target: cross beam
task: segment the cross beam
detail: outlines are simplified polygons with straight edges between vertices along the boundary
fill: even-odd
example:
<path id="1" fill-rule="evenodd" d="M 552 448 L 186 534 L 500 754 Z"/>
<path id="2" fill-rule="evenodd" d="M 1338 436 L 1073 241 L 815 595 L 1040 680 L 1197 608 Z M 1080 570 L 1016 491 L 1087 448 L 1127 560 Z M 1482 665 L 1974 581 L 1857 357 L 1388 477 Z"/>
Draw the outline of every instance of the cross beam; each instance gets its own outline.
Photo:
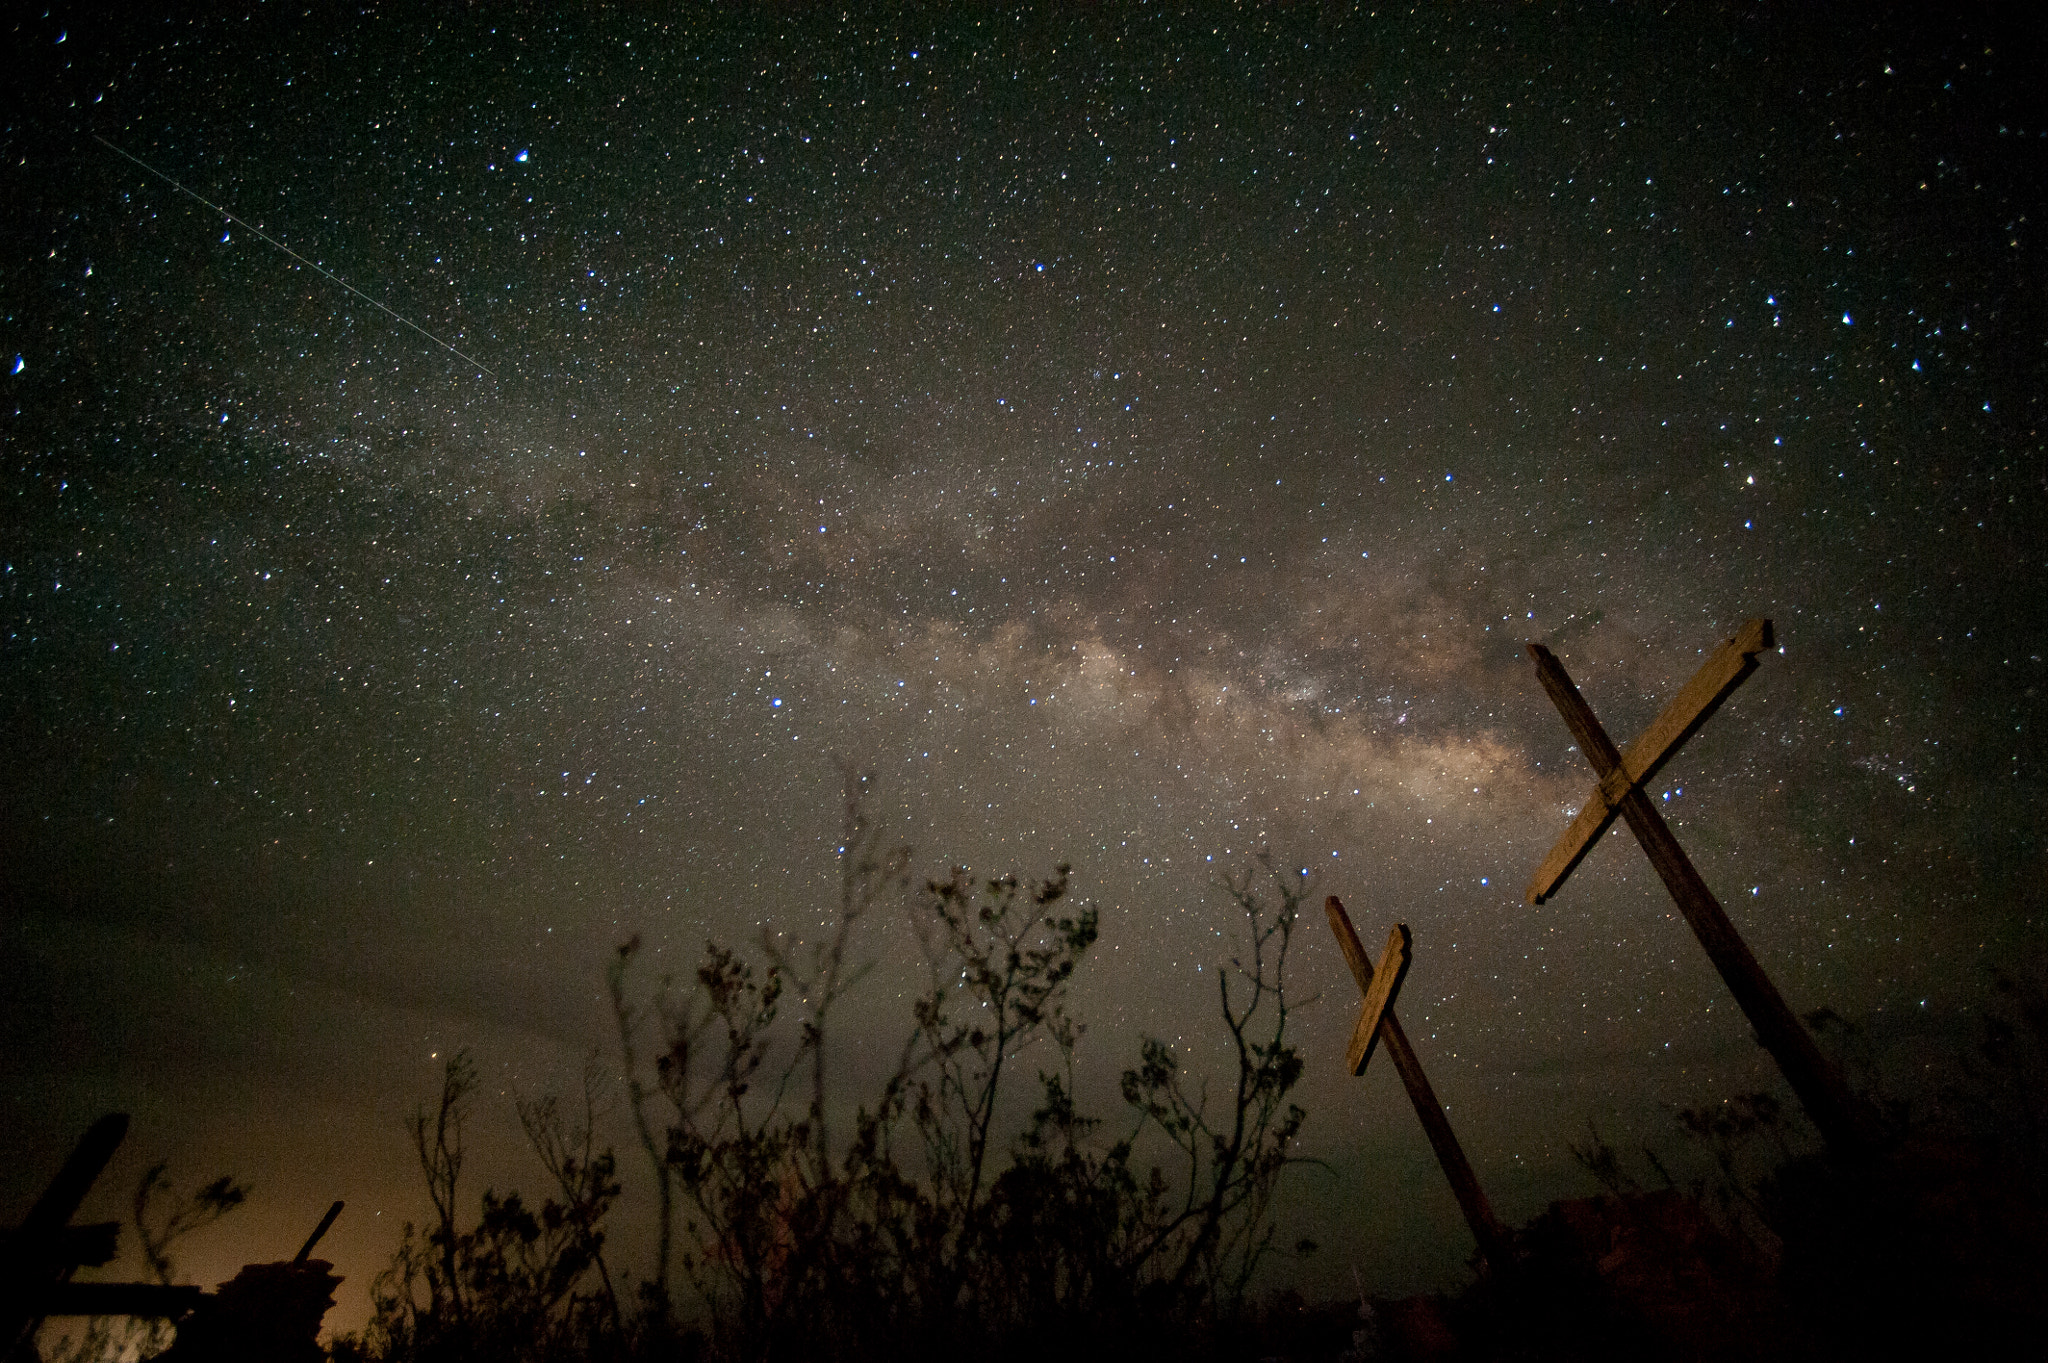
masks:
<path id="1" fill-rule="evenodd" d="M 1578 818 L 1543 863 L 1527 894 L 1533 904 L 1552 894 L 1617 812 L 1629 825 L 1706 952 L 1817 1128 L 1837 1154 L 1866 1153 L 1876 1138 L 1876 1114 L 1852 1094 L 1773 985 L 1640 786 L 1755 667 L 1754 654 L 1771 645 L 1770 622 L 1753 619 L 1707 663 L 1625 755 L 1617 749 L 1558 660 L 1541 644 L 1528 644 L 1540 681 L 1601 781 Z"/>
<path id="2" fill-rule="evenodd" d="M 1394 982 L 1386 987 L 1375 1030 L 1403 1083 L 1462 1212 L 1487 1263 L 1503 1270 L 1511 1263 L 1509 1235 L 1495 1217 L 1412 1048 L 1391 1007 L 1391 997 L 1407 962 L 1382 960 L 1382 966 L 1395 974 Z M 1339 898 L 1333 895 L 1326 899 L 1326 915 L 1359 989 L 1367 1001 L 1360 1025 L 1372 1014 L 1376 972 Z M 1355 1074 L 1363 1069 L 1370 1047 L 1360 1047 L 1354 1036 L 1353 1047 L 1360 1052 L 1352 1062 Z M 1406 946 L 1406 929 L 1397 927 L 1396 933 Z"/>
<path id="3" fill-rule="evenodd" d="M 1770 621 L 1754 618 L 1733 638 L 1725 642 L 1619 760 L 1600 772 L 1601 780 L 1573 822 L 1539 868 L 1525 895 L 1532 906 L 1553 895 L 1601 834 L 1611 825 L 1628 793 L 1645 784 L 1688 737 L 1698 730 L 1733 690 L 1757 668 L 1755 655 L 1773 645 Z M 1542 676 L 1549 652 L 1534 644 L 1529 647 Z M 1545 690 L 1552 690 L 1552 678 L 1544 677 Z"/>
<path id="4" fill-rule="evenodd" d="M 47 1297 L 68 1285 L 70 1276 L 82 1264 L 101 1264 L 114 1257 L 116 1226 L 73 1228 L 68 1224 L 126 1136 L 130 1120 L 126 1114 L 111 1114 L 98 1120 L 88 1130 L 17 1229 L 0 1237 L 0 1357 L 12 1357 L 32 1336 L 47 1310 Z"/>
<path id="5" fill-rule="evenodd" d="M 1362 1006 L 1347 1049 L 1347 1067 L 1354 1078 L 1364 1072 L 1379 1036 L 1381 1021 L 1391 1008 L 1409 964 L 1410 937 L 1406 924 L 1396 924 L 1390 933 L 1378 967 L 1373 971 L 1371 986 L 1365 990 Z"/>

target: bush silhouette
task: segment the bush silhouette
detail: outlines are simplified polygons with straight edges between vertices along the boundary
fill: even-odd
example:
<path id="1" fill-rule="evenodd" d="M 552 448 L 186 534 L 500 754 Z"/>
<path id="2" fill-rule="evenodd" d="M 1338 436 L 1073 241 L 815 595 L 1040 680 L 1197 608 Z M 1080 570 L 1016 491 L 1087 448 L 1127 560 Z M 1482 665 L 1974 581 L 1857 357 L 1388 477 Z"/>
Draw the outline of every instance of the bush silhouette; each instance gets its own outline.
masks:
<path id="1" fill-rule="evenodd" d="M 420 1360 L 676 1357 L 816 1360 L 1119 1350 L 1209 1339 L 1239 1315 L 1248 1281 L 1272 1243 L 1271 1201 L 1305 1114 L 1288 1099 L 1303 1066 L 1287 1035 L 1286 961 L 1303 885 L 1265 865 L 1226 884 L 1243 918 L 1244 948 L 1219 974 L 1219 1006 L 1236 1072 L 1213 1105 L 1167 1044 L 1147 1037 L 1121 1084 L 1126 1107 L 1117 1127 L 1077 1109 L 1071 985 L 1100 932 L 1095 908 L 1070 904 L 1067 867 L 1040 881 L 954 873 L 910 888 L 907 849 L 883 847 L 860 810 L 863 781 L 848 780 L 838 908 L 825 935 L 797 950 L 767 938 L 755 954 L 710 942 L 692 975 L 638 989 L 639 941 L 620 947 L 608 974 L 629 1119 L 656 1189 L 654 1272 L 623 1303 L 604 1255 L 604 1221 L 620 1191 L 611 1152 L 594 1148 L 601 1080 L 592 1072 L 575 1122 L 552 1100 L 521 1107 L 521 1119 L 557 1190 L 538 1207 L 487 1190 L 467 1226 L 457 1211 L 463 1127 L 475 1078 L 465 1056 L 450 1060 L 437 1109 L 419 1114 L 412 1132 L 433 1211 L 377 1282 L 371 1326 L 335 1347 L 337 1359 Z M 860 974 L 851 955 L 863 923 L 908 895 L 928 982 L 912 1004 L 895 1064 L 836 1136 L 825 1048 L 835 1009 Z M 1022 1130 L 1005 1130 L 1005 1114 L 1029 1108 Z"/>

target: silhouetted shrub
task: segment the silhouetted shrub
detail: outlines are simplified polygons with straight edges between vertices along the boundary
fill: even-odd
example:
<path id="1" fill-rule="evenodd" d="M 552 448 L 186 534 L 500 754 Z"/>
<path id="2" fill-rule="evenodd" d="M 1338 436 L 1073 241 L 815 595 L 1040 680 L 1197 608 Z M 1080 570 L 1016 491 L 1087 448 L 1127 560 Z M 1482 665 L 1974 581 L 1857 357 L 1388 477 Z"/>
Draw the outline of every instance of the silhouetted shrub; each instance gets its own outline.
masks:
<path id="1" fill-rule="evenodd" d="M 553 1100 L 520 1108 L 530 1142 L 557 1182 L 560 1194 L 531 1209 L 517 1193 L 482 1192 L 477 1220 L 465 1229 L 459 1207 L 464 1127 L 476 1079 L 468 1055 L 457 1052 L 447 1063 L 438 1105 L 415 1118 L 412 1134 L 435 1218 L 423 1227 L 408 1222 L 393 1262 L 372 1284 L 373 1319 L 360 1335 L 337 1340 L 331 1352 L 337 1360 L 417 1360 L 421 1363 L 463 1363 L 467 1360 L 558 1360 L 621 1357 L 627 1353 L 627 1332 L 603 1257 L 603 1221 L 619 1191 L 610 1152 L 594 1152 L 594 1075 L 587 1075 L 582 1125 L 570 1128 Z"/>
<path id="2" fill-rule="evenodd" d="M 619 1191 L 611 1154 L 593 1149 L 596 1089 L 587 1083 L 583 1120 L 569 1128 L 552 1102 L 521 1108 L 529 1136 L 558 1187 L 538 1211 L 487 1190 L 472 1226 L 456 1214 L 463 1122 L 474 1077 L 464 1057 L 451 1061 L 437 1111 L 420 1113 L 412 1132 L 434 1212 L 377 1282 L 371 1326 L 334 1350 L 348 1360 L 535 1360 L 604 1357 L 830 1360 L 958 1355 L 1088 1354 L 1220 1340 L 1273 1236 L 1270 1203 L 1305 1113 L 1288 1099 L 1303 1066 L 1287 1035 L 1286 959 L 1303 887 L 1267 866 L 1228 882 L 1246 929 L 1244 949 L 1219 975 L 1219 1005 L 1236 1073 L 1214 1106 L 1168 1045 L 1149 1037 L 1122 1080 L 1126 1125 L 1116 1138 L 1076 1106 L 1070 986 L 1100 931 L 1093 906 L 1069 907 L 1067 867 L 1036 883 L 1009 876 L 976 881 L 963 870 L 910 891 L 907 849 L 882 847 L 860 810 L 861 782 L 849 779 L 835 923 L 801 951 L 766 938 L 755 956 L 712 942 L 687 981 L 661 980 L 643 1004 L 636 995 L 637 938 L 620 948 L 609 974 L 629 1118 L 657 1190 L 655 1271 L 623 1305 L 603 1256 L 603 1221 Z M 848 964 L 857 929 L 879 909 L 908 895 L 928 971 L 894 1066 L 835 1139 L 824 1049 L 834 1009 L 859 971 Z M 1036 1088 L 1037 1102 L 1021 1132 L 1003 1129 L 1019 1083 Z"/>

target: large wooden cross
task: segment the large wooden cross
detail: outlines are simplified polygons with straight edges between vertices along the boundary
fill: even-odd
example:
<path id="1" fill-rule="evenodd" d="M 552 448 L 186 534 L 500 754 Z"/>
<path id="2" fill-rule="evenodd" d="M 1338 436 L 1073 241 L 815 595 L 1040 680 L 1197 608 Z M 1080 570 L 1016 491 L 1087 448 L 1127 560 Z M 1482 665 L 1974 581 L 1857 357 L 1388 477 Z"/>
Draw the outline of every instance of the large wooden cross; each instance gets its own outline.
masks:
<path id="1" fill-rule="evenodd" d="M 1770 621 L 1755 618 L 1722 645 L 1627 751 L 1619 752 L 1555 656 L 1539 643 L 1527 645 L 1540 681 L 1600 779 L 1571 825 L 1540 866 L 1526 893 L 1529 904 L 1538 904 L 1552 895 L 1618 814 L 1628 823 L 1707 953 L 1825 1140 L 1839 1153 L 1864 1153 L 1876 1137 L 1875 1113 L 1853 1095 L 1766 975 L 1641 787 L 1756 667 L 1756 655 L 1773 646 Z"/>
<path id="2" fill-rule="evenodd" d="M 1327 918 L 1365 1001 L 1347 1053 L 1347 1064 L 1354 1075 L 1363 1072 L 1376 1040 L 1382 1042 L 1402 1081 L 1485 1261 L 1503 1271 L 1510 1264 L 1509 1237 L 1496 1218 L 1391 1006 L 1407 968 L 1409 939 L 1405 925 L 1397 925 L 1390 937 L 1377 974 L 1339 898 L 1333 895 L 1326 899 Z"/>

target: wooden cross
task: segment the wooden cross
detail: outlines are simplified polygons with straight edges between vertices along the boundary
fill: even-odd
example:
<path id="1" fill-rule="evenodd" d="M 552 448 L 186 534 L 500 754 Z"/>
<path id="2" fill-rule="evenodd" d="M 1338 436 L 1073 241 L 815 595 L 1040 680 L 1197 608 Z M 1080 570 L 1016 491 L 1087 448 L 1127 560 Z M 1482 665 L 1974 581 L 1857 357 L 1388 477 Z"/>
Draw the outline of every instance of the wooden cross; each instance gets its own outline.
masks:
<path id="1" fill-rule="evenodd" d="M 1361 1011 L 1354 1028 L 1347 1051 L 1347 1065 L 1354 1078 L 1364 1072 L 1379 1034 L 1380 1025 L 1405 977 L 1409 962 L 1410 935 L 1406 925 L 1397 923 L 1391 931 L 1377 969 L 1367 966 L 1372 975 L 1370 986 L 1365 989 Z"/>
<path id="2" fill-rule="evenodd" d="M 78 1267 L 103 1265 L 115 1258 L 118 1222 L 72 1227 L 70 1221 L 125 1137 L 130 1119 L 124 1114 L 110 1114 L 92 1125 L 19 1227 L 0 1233 L 0 1357 L 12 1357 L 32 1339 L 43 1318 L 50 1315 L 117 1314 L 179 1318 L 194 1308 L 202 1298 L 199 1288 L 150 1284 L 74 1283 L 69 1280 Z"/>
<path id="3" fill-rule="evenodd" d="M 1325 900 L 1328 919 L 1365 1002 L 1346 1058 L 1353 1074 L 1363 1073 L 1375 1040 L 1380 1040 L 1400 1076 L 1483 1257 L 1491 1265 L 1504 1270 L 1510 1263 L 1509 1237 L 1496 1218 L 1391 1006 L 1407 968 L 1409 940 L 1406 925 L 1396 925 L 1377 973 L 1338 897 L 1332 895 Z"/>
<path id="4" fill-rule="evenodd" d="M 1867 1152 L 1876 1136 L 1875 1114 L 1851 1092 L 1776 990 L 1641 787 L 1756 667 L 1755 655 L 1773 646 L 1770 621 L 1755 618 L 1720 647 L 1625 754 L 1618 751 L 1556 657 L 1539 643 L 1527 645 L 1541 682 L 1600 780 L 1568 830 L 1541 864 L 1526 893 L 1531 905 L 1550 897 L 1618 814 L 1629 824 L 1692 929 L 1818 1129 L 1839 1154 Z"/>
<path id="5" fill-rule="evenodd" d="M 30 1344 L 46 1316 L 124 1316 L 164 1318 L 180 1322 L 180 1357 L 221 1358 L 268 1357 L 271 1328 L 250 1303 L 277 1302 L 279 1289 L 294 1277 L 317 1291 L 322 1301 L 340 1279 L 330 1276 L 326 1262 L 308 1260 L 345 1205 L 335 1200 L 290 1265 L 249 1265 L 228 1288 L 253 1276 L 266 1292 L 258 1296 L 204 1293 L 199 1287 L 148 1283 L 72 1282 L 77 1268 L 102 1266 L 116 1258 L 119 1223 L 73 1226 L 69 1223 L 125 1138 L 130 1117 L 117 1113 L 105 1116 L 91 1126 L 19 1228 L 0 1231 L 0 1360 L 35 1355 Z M 200 1346 L 186 1345 L 183 1333 L 196 1324 L 213 1342 Z M 310 1317 L 315 1328 L 326 1308 Z"/>

